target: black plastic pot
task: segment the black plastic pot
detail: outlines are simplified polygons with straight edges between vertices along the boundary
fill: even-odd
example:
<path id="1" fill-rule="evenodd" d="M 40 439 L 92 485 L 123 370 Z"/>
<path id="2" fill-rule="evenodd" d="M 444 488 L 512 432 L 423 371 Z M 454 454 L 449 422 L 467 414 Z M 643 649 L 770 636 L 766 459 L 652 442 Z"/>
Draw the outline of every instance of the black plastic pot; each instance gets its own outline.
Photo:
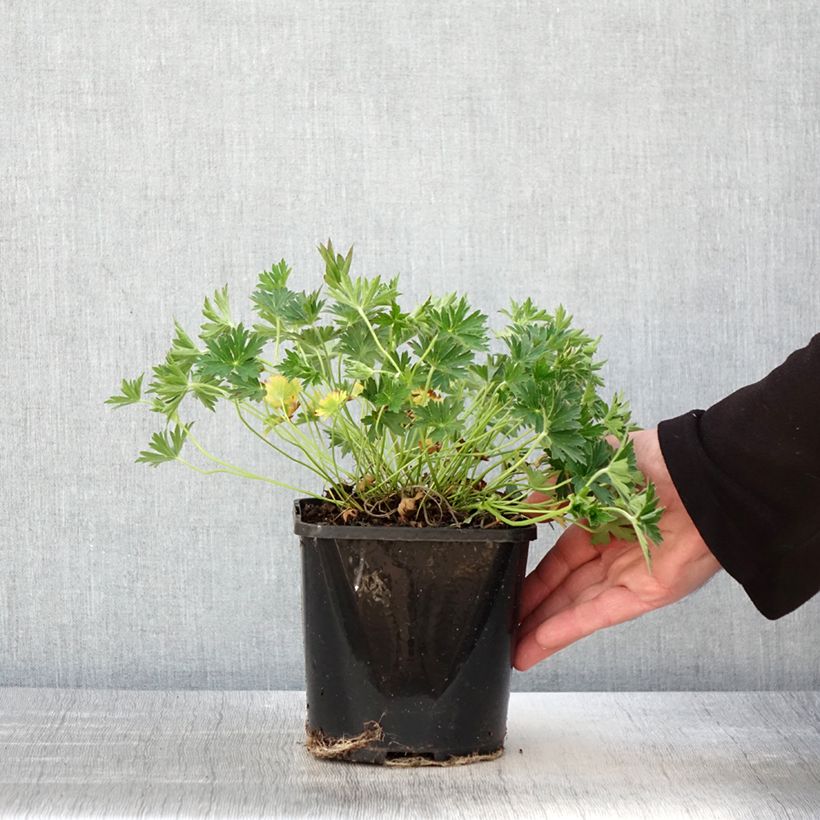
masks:
<path id="1" fill-rule="evenodd" d="M 300 512 L 313 501 L 306 499 L 295 502 L 295 533 L 301 537 L 304 629 L 306 664 L 308 746 L 316 756 L 372 763 L 399 763 L 408 758 L 436 761 L 501 753 L 505 736 L 513 642 L 529 542 L 536 537 L 536 527 L 476 529 L 343 526 L 303 523 Z"/>

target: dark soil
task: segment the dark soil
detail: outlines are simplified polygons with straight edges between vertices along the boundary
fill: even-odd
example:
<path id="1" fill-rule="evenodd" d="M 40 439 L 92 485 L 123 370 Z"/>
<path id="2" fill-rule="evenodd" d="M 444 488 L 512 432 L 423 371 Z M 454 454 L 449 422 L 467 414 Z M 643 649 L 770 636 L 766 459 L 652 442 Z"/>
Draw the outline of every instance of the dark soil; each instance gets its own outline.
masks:
<path id="1" fill-rule="evenodd" d="M 345 496 L 350 500 L 346 507 L 330 501 L 313 500 L 301 506 L 301 519 L 304 523 L 361 526 L 449 527 L 461 529 L 476 529 L 497 528 L 506 526 L 487 514 L 474 515 L 469 522 L 465 521 L 465 514 L 452 508 L 445 499 L 422 487 L 407 488 L 403 491 L 377 500 L 363 498 L 351 488 L 346 488 Z M 341 498 L 331 490 L 324 494 L 329 498 Z M 518 520 L 526 520 L 522 515 Z"/>

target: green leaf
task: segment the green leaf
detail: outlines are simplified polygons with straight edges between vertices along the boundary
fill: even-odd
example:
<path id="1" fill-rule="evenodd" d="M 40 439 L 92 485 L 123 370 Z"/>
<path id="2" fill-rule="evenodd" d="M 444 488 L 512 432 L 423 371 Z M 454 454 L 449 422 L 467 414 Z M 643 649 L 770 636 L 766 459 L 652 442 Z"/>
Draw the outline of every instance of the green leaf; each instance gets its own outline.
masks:
<path id="1" fill-rule="evenodd" d="M 398 296 L 398 277 L 383 282 L 379 276 L 371 278 L 352 278 L 349 273 L 352 260 L 352 245 L 345 258 L 335 252 L 329 239 L 326 246 L 319 245 L 320 252 L 326 263 L 326 269 L 324 280 L 330 294 L 335 301 L 330 304 L 329 310 L 344 323 L 352 323 L 357 321 L 364 315 L 371 321 L 377 321 L 377 316 L 391 310 Z"/>
<path id="2" fill-rule="evenodd" d="M 259 384 L 259 376 L 264 366 L 257 358 L 264 345 L 264 338 L 254 331 L 249 331 L 240 324 L 214 337 L 208 339 L 206 343 L 207 351 L 200 360 L 197 372 L 207 381 L 208 377 L 223 380 L 231 386 L 233 395 L 238 398 L 246 397 L 259 398 L 263 392 Z"/>
<path id="3" fill-rule="evenodd" d="M 293 336 L 293 346 L 287 350 L 283 358 L 277 366 L 278 371 L 290 378 L 298 378 L 308 385 L 316 384 L 326 379 L 327 369 L 332 362 L 330 350 L 338 330 L 330 325 L 317 325 L 304 328 Z"/>
<path id="4" fill-rule="evenodd" d="M 322 374 L 315 364 L 318 362 L 316 356 L 300 351 L 297 347 L 287 350 L 276 369 L 283 375 L 290 379 L 298 379 L 308 386 L 318 384 L 322 379 Z"/>
<path id="5" fill-rule="evenodd" d="M 524 302 L 518 303 L 511 301 L 510 308 L 501 310 L 500 313 L 508 317 L 514 326 L 525 327 L 537 322 L 549 322 L 552 318 L 548 312 L 539 308 L 533 303 L 529 296 Z"/>
<path id="6" fill-rule="evenodd" d="M 212 299 L 206 297 L 202 312 L 206 321 L 201 327 L 200 338 L 205 341 L 225 332 L 234 326 L 231 318 L 227 284 L 221 290 L 217 290 Z"/>
<path id="7" fill-rule="evenodd" d="M 188 372 L 175 362 L 166 362 L 153 368 L 154 379 L 149 386 L 149 390 L 156 395 L 158 402 L 156 409 L 170 417 L 175 413 L 188 391 L 189 387 L 189 379 Z"/>
<path id="8" fill-rule="evenodd" d="M 388 374 L 383 374 L 378 378 L 370 379 L 364 383 L 362 396 L 377 408 L 383 407 L 392 412 L 397 412 L 407 405 L 410 397 L 411 389 L 407 384 Z"/>
<path id="9" fill-rule="evenodd" d="M 105 400 L 105 404 L 113 405 L 116 408 L 133 404 L 140 402 L 142 397 L 142 391 L 143 373 L 138 378 L 131 380 L 124 379 L 122 380 L 119 394 L 115 394 Z"/>
<path id="10" fill-rule="evenodd" d="M 140 452 L 136 462 L 149 464 L 149 466 L 156 467 L 163 463 L 176 460 L 179 456 L 191 425 L 183 425 L 177 424 L 173 430 L 167 430 L 153 434 L 147 449 Z"/>
<path id="11" fill-rule="evenodd" d="M 465 378 L 474 358 L 472 351 L 456 339 L 445 337 L 431 338 L 425 335 L 420 335 L 417 339 L 413 340 L 410 345 L 415 355 L 420 357 L 426 352 L 422 367 L 422 372 L 427 374 L 432 367 L 433 373 L 430 386 L 440 389 L 447 389 L 451 382 Z"/>
<path id="12" fill-rule="evenodd" d="M 298 323 L 299 307 L 299 299 L 297 294 L 286 289 L 281 289 L 276 291 L 266 292 L 257 291 L 251 296 L 257 313 L 268 325 L 258 325 L 257 330 L 270 338 L 280 337 L 287 326 Z"/>
<path id="13" fill-rule="evenodd" d="M 417 406 L 412 409 L 415 418 L 414 427 L 423 435 L 430 438 L 434 441 L 441 441 L 447 438 L 457 438 L 461 433 L 460 417 L 463 406 L 458 400 L 452 397 L 447 397 L 437 402 L 432 401 L 423 406 Z"/>
<path id="14" fill-rule="evenodd" d="M 174 325 L 175 333 L 170 350 L 167 355 L 167 360 L 171 363 L 177 365 L 187 373 L 200 357 L 202 352 L 192 339 L 182 327 L 177 320 L 174 320 Z"/>
<path id="15" fill-rule="evenodd" d="M 294 337 L 300 347 L 311 350 L 329 357 L 329 349 L 333 341 L 339 333 L 339 329 L 329 325 L 315 325 L 301 329 Z"/>
<path id="16" fill-rule="evenodd" d="M 650 482 L 644 491 L 634 496 L 630 502 L 630 506 L 640 526 L 646 534 L 649 540 L 655 544 L 660 544 L 662 537 L 659 526 L 664 510 L 660 505 L 655 487 Z"/>
<path id="17" fill-rule="evenodd" d="M 277 263 L 272 265 L 270 271 L 263 271 L 259 276 L 257 286 L 257 291 L 268 293 L 286 289 L 289 278 L 292 271 L 283 258 Z"/>
<path id="18" fill-rule="evenodd" d="M 349 273 L 352 262 L 353 245 L 349 249 L 347 255 L 343 257 L 335 252 L 331 240 L 328 239 L 327 244 L 318 246 L 319 251 L 326 264 L 326 270 L 324 279 L 327 285 L 332 288 L 339 288 L 344 282 L 349 281 Z"/>
<path id="19" fill-rule="evenodd" d="M 627 441 L 617 453 L 607 469 L 607 475 L 612 485 L 620 495 L 627 498 L 633 495 L 637 483 L 642 479 L 642 475 L 637 469 L 635 459 L 634 447 L 631 441 Z"/>
<path id="20" fill-rule="evenodd" d="M 630 430 L 630 407 L 623 397 L 620 393 L 615 393 L 609 405 L 601 401 L 597 412 L 602 416 L 601 422 L 607 434 L 621 438 Z"/>
<path id="21" fill-rule="evenodd" d="M 551 459 L 563 462 L 569 461 L 580 462 L 585 458 L 586 450 L 586 440 L 580 424 L 580 406 L 569 400 L 549 414 L 546 429 L 548 436 L 548 443 L 544 446 L 549 449 Z"/>
<path id="22" fill-rule="evenodd" d="M 269 338 L 281 338 L 284 331 L 297 329 L 306 325 L 311 325 L 319 320 L 324 304 L 319 290 L 309 293 L 291 291 L 286 287 L 291 271 L 283 258 L 277 265 L 272 266 L 271 270 L 262 272 L 252 297 L 257 313 L 266 324 L 256 326 L 257 330 Z"/>
<path id="23" fill-rule="evenodd" d="M 411 424 L 410 420 L 405 412 L 387 410 L 383 407 L 362 417 L 361 422 L 368 440 L 375 444 L 388 431 L 395 436 L 402 436 Z"/>
<path id="24" fill-rule="evenodd" d="M 418 325 L 414 315 L 403 312 L 397 302 L 393 301 L 384 311 L 377 314 L 373 317 L 373 323 L 377 329 L 384 329 L 388 331 L 384 346 L 389 350 L 393 350 L 404 344 L 418 332 Z M 384 338 L 380 333 L 379 339 Z"/>
<path id="25" fill-rule="evenodd" d="M 357 321 L 344 327 L 339 335 L 336 348 L 339 353 L 347 357 L 351 361 L 358 365 L 363 365 L 372 370 L 382 357 L 377 343 L 366 324 L 362 321 Z M 383 347 L 389 345 L 389 332 L 382 331 L 382 336 L 379 340 Z"/>
<path id="26" fill-rule="evenodd" d="M 317 290 L 308 293 L 300 292 L 295 321 L 302 325 L 312 325 L 318 321 L 324 308 L 325 302 L 321 297 L 321 291 Z"/>
<path id="27" fill-rule="evenodd" d="M 611 445 L 602 438 L 598 437 L 590 441 L 586 445 L 583 463 L 573 464 L 573 472 L 586 484 L 593 474 L 607 467 L 611 463 L 615 451 Z"/>
<path id="28" fill-rule="evenodd" d="M 196 380 L 190 382 L 189 389 L 192 394 L 208 409 L 213 411 L 218 400 L 225 397 L 225 390 L 217 379 L 205 377 L 203 374 L 199 374 Z"/>
<path id="29" fill-rule="evenodd" d="M 427 340 L 437 336 L 456 342 L 471 351 L 486 350 L 487 344 L 486 315 L 477 310 L 472 310 L 465 297 L 459 297 L 455 294 L 450 294 L 438 300 L 428 302 L 424 311 L 418 312 L 418 320 L 424 328 Z"/>

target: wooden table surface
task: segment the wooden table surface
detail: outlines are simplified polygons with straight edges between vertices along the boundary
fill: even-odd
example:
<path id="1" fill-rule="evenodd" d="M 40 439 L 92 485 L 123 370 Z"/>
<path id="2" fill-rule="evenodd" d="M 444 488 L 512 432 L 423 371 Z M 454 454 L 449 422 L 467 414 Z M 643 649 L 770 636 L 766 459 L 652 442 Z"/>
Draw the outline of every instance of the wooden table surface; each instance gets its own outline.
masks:
<path id="1" fill-rule="evenodd" d="M 506 753 L 500 760 L 447 769 L 392 769 L 315 761 L 303 747 L 304 695 L 299 692 L 178 692 L 0 689 L 0 816 L 140 816 L 426 818 L 618 817 L 624 820 L 646 817 L 820 818 L 820 693 L 566 693 L 512 695 Z"/>

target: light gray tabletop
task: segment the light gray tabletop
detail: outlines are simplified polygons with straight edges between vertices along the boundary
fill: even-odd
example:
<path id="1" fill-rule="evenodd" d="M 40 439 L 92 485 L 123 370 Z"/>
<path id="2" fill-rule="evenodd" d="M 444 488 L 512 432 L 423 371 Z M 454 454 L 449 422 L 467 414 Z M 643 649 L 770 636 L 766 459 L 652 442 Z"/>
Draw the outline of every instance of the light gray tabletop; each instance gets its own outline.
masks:
<path id="1" fill-rule="evenodd" d="M 617 817 L 627 820 L 643 817 L 820 817 L 820 693 L 560 693 L 512 695 L 506 753 L 500 760 L 447 769 L 392 769 L 315 761 L 303 747 L 304 695 L 298 692 L 160 692 L 0 689 L 0 815 L 5 816 L 141 816 L 427 818 Z"/>

